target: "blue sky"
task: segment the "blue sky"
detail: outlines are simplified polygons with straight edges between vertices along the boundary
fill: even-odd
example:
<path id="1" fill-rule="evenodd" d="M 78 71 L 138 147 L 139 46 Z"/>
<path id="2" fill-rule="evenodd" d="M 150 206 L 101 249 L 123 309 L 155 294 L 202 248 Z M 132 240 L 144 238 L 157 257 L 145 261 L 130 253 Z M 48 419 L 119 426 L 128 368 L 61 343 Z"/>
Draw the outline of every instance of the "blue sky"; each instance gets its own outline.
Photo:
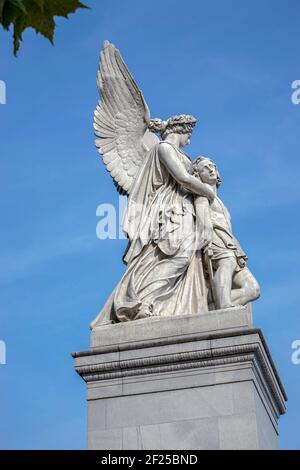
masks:
<path id="1" fill-rule="evenodd" d="M 255 326 L 262 328 L 289 396 L 288 413 L 280 420 L 281 448 L 300 449 L 299 422 L 300 367 L 291 363 L 291 342 L 300 338 L 299 239 L 300 168 L 299 151 L 300 106 L 291 102 L 291 83 L 300 78 L 299 48 L 300 5 L 298 0 L 222 0 L 177 2 L 173 0 L 129 1 L 113 0 L 108 2 L 85 0 L 93 9 L 80 11 L 68 20 L 58 20 L 54 47 L 32 31 L 26 31 L 18 59 L 13 58 L 10 34 L 0 32 L 0 77 L 7 85 L 7 105 L 0 105 L 0 210 L 1 214 L 0 245 L 0 289 L 1 293 L 0 338 L 7 344 L 7 365 L 0 365 L 1 400 L 0 405 L 0 447 L 4 449 L 84 448 L 86 432 L 85 385 L 74 372 L 70 352 L 87 348 L 89 343 L 89 323 L 95 316 L 124 271 L 121 257 L 126 244 L 124 240 L 98 240 L 96 236 L 96 207 L 102 203 L 118 204 L 118 195 L 94 147 L 92 117 L 97 98 L 95 79 L 99 51 L 105 38 L 119 46 L 130 69 L 144 93 L 153 117 L 166 118 L 173 114 L 189 113 L 199 119 L 189 150 L 190 155 L 207 154 L 217 161 L 223 180 L 220 195 L 231 212 L 235 231 L 249 257 L 249 266 L 260 282 L 263 296 L 253 306 Z"/>

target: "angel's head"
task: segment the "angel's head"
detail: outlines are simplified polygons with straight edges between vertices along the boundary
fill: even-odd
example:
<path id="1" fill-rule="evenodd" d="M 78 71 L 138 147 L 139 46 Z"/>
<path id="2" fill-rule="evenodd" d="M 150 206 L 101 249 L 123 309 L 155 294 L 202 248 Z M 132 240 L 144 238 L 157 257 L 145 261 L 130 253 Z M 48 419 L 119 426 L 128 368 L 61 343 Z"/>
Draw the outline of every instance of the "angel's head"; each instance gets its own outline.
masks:
<path id="1" fill-rule="evenodd" d="M 193 175 L 197 177 L 204 183 L 214 186 L 219 187 L 222 181 L 217 167 L 214 161 L 208 157 L 202 156 L 198 156 L 193 165 Z"/>
<path id="2" fill-rule="evenodd" d="M 163 121 L 160 119 L 151 119 L 148 127 L 151 132 L 159 134 L 164 141 L 167 137 L 167 136 L 171 134 L 175 134 L 179 136 L 180 143 L 181 148 L 189 143 L 190 139 L 193 129 L 197 122 L 196 118 L 191 115 L 177 115 L 170 117 L 167 121 Z"/>

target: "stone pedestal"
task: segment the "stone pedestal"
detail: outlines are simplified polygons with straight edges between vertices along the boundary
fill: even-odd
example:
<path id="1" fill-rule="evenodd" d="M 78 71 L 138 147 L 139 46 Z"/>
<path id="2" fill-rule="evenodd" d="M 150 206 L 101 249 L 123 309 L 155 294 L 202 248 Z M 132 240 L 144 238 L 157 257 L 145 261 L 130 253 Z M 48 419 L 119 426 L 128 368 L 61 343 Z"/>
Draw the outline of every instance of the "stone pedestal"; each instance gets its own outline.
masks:
<path id="1" fill-rule="evenodd" d="M 251 312 L 248 307 L 207 312 L 203 314 L 139 320 L 120 324 L 106 325 L 93 329 L 91 336 L 91 349 L 73 354 L 75 361 L 75 369 L 87 383 L 88 413 L 88 448 L 96 449 L 278 449 L 278 417 L 285 412 L 286 396 L 261 331 L 252 327 Z"/>

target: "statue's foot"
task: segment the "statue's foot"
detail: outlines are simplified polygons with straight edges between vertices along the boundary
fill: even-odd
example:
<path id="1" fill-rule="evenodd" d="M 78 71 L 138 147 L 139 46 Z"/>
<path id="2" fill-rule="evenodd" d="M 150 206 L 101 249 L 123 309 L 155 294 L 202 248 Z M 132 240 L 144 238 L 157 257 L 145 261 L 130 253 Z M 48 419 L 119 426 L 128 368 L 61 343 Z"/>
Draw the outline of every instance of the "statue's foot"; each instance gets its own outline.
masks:
<path id="1" fill-rule="evenodd" d="M 229 304 L 225 304 L 220 307 L 220 309 L 226 309 L 236 307 L 239 305 L 231 304 L 231 303 Z"/>
<path id="2" fill-rule="evenodd" d="M 154 316 L 153 314 L 153 310 L 152 305 L 144 304 L 142 304 L 139 308 L 138 312 L 134 319 L 136 320 L 141 319 L 152 317 Z"/>

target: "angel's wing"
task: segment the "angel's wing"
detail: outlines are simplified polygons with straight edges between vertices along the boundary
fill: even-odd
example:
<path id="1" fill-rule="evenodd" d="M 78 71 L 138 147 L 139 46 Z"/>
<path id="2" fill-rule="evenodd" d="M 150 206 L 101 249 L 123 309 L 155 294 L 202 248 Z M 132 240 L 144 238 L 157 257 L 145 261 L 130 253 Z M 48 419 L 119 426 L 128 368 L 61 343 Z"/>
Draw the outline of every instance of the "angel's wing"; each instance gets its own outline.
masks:
<path id="1" fill-rule="evenodd" d="M 94 114 L 94 125 L 96 137 L 96 145 L 108 170 L 111 175 L 118 190 L 122 194 L 129 194 L 136 175 L 142 163 L 145 153 L 159 140 L 147 130 L 150 117 L 149 109 L 142 94 L 130 73 L 119 52 L 112 43 L 105 41 L 100 57 L 100 64 L 97 78 L 97 82 L 100 98 Z"/>

